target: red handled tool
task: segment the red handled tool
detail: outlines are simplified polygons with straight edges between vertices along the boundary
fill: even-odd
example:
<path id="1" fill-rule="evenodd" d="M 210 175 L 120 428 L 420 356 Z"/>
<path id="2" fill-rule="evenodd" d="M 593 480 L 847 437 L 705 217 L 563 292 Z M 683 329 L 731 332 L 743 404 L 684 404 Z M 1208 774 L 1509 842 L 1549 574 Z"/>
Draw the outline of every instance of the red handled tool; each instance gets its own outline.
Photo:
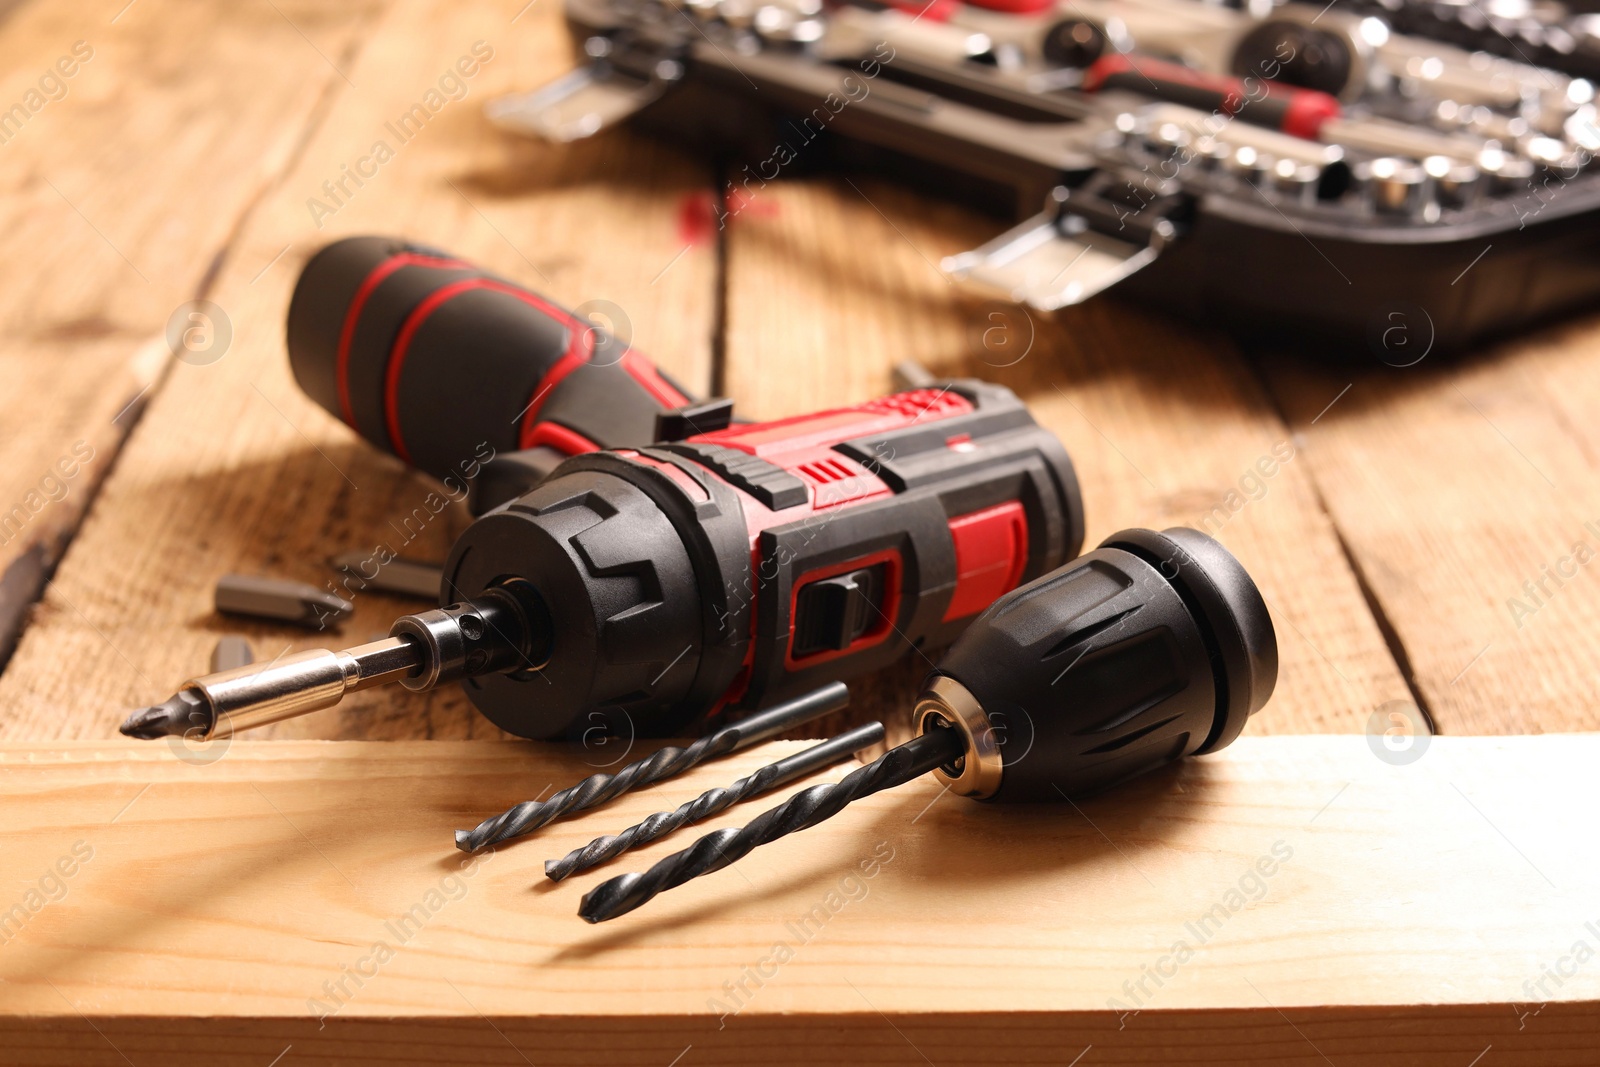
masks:
<path id="1" fill-rule="evenodd" d="M 1081 88 L 1088 93 L 1110 88 L 1130 91 L 1204 111 L 1218 113 L 1309 140 L 1319 140 L 1324 122 L 1341 117 L 1342 109 L 1337 99 L 1327 93 L 1260 79 L 1208 73 L 1166 61 L 1115 53 L 1096 59 L 1084 72 Z"/>

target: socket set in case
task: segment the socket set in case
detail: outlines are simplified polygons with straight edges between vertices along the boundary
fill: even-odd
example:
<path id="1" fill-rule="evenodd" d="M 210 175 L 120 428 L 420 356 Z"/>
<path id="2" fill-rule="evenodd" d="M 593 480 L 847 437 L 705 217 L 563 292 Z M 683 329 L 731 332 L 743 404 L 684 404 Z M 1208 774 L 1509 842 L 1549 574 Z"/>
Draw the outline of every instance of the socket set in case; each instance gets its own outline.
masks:
<path id="1" fill-rule="evenodd" d="M 729 160 L 726 214 L 734 214 L 772 180 L 825 168 L 871 169 L 1017 222 L 984 246 L 944 259 L 943 270 L 981 289 L 1048 312 L 1108 290 L 1285 347 L 1316 347 L 1397 361 L 1460 347 L 1584 305 L 1600 292 L 1600 187 L 1592 163 L 1600 145 L 1593 86 L 1582 77 L 1449 42 L 1400 33 L 1390 12 L 1288 4 L 1245 9 L 1181 0 L 985 0 L 983 6 L 939 0 L 902 7 L 866 1 L 825 6 L 814 0 L 567 0 L 566 13 L 584 64 L 550 86 L 491 102 L 490 117 L 504 128 L 558 142 L 584 138 L 623 121 Z"/>

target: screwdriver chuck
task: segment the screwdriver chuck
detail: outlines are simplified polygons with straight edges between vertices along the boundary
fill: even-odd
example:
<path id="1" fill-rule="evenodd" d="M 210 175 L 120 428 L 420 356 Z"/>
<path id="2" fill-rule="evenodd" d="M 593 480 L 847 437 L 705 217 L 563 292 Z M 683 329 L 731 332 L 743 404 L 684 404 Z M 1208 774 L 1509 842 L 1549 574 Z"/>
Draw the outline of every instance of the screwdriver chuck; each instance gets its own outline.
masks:
<path id="1" fill-rule="evenodd" d="M 568 466 L 563 475 L 479 519 L 464 532 L 444 564 L 445 585 L 456 597 L 502 583 L 515 574 L 515 587 L 546 621 L 550 640 L 547 656 L 529 667 L 474 677 L 468 684 L 472 702 L 497 726 L 522 737 L 577 739 L 592 728 L 623 736 L 633 732 L 665 736 L 681 731 L 691 704 L 685 701 L 700 672 L 706 620 L 702 619 L 701 592 L 684 534 L 696 527 L 676 524 L 644 490 L 611 473 Z M 568 462 L 581 467 L 587 457 Z"/>
<path id="2" fill-rule="evenodd" d="M 1096 792 L 1189 755 L 1213 751 L 1230 743 L 1271 694 L 1277 675 L 1276 638 L 1265 603 L 1241 565 L 1215 540 L 1190 528 L 1161 531 L 1134 529 L 1112 535 L 1094 551 L 1000 597 L 944 655 L 913 710 L 918 735 L 837 782 L 811 786 L 738 828 L 720 828 L 648 869 L 612 877 L 585 894 L 578 912 L 588 922 L 603 922 L 633 910 L 665 891 L 730 865 L 756 848 L 828 820 L 853 802 L 932 772 L 962 796 L 992 801 L 1051 801 Z"/>
<path id="3" fill-rule="evenodd" d="M 1188 755 L 1214 751 L 1230 743 L 1271 694 L 1277 675 L 1276 639 L 1266 605 L 1243 567 L 1216 541 L 1195 529 L 1174 528 L 1161 532 L 1137 529 L 1119 532 L 1072 564 L 1013 591 L 981 615 L 941 660 L 914 708 L 919 731 L 953 726 L 963 737 L 964 755 L 935 772 L 957 793 L 981 800 L 1047 801 L 1096 792 Z"/>

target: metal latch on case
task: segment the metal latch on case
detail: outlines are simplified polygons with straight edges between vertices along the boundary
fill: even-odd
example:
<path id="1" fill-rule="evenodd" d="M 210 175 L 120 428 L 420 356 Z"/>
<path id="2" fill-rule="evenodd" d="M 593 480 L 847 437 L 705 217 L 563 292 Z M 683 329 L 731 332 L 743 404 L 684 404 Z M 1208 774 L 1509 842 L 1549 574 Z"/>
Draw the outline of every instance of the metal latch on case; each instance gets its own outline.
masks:
<path id="1" fill-rule="evenodd" d="M 1075 190 L 1061 185 L 1052 190 L 1045 210 L 977 249 L 944 259 L 941 268 L 958 279 L 1046 312 L 1085 301 L 1149 264 L 1180 231 L 1180 220 L 1189 208 L 1189 198 L 1173 183 L 1152 181 L 1149 175 L 1124 176 L 1114 172 L 1103 172 Z"/>
<path id="2" fill-rule="evenodd" d="M 586 40 L 584 48 L 590 63 L 532 92 L 507 95 L 491 101 L 484 110 L 490 121 L 505 130 L 561 143 L 584 139 L 606 128 L 618 124 L 659 98 L 684 75 L 684 64 L 669 51 L 647 44 L 633 44 L 597 35 Z"/>

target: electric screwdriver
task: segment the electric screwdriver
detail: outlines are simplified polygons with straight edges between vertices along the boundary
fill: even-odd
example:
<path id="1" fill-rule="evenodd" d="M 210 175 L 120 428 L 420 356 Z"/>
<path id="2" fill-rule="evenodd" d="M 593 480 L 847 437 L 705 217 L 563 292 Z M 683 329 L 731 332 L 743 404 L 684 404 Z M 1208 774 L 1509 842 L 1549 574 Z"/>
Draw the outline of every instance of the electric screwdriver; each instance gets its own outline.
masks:
<path id="1" fill-rule="evenodd" d="M 220 736 L 333 705 L 347 692 L 394 681 L 416 691 L 459 680 L 480 712 L 511 734 L 540 739 L 572 737 L 601 723 L 627 722 L 640 737 L 697 733 L 728 712 L 763 707 L 881 667 L 913 651 L 943 647 L 997 597 L 1077 556 L 1083 538 L 1083 511 L 1074 469 L 1064 449 L 1008 389 L 962 380 L 892 395 L 851 407 L 571 456 L 530 491 L 476 519 L 460 536 L 444 565 L 440 609 L 399 618 L 386 639 L 338 652 L 319 650 L 186 682 L 170 700 L 134 713 L 122 727 L 130 736 Z"/>

